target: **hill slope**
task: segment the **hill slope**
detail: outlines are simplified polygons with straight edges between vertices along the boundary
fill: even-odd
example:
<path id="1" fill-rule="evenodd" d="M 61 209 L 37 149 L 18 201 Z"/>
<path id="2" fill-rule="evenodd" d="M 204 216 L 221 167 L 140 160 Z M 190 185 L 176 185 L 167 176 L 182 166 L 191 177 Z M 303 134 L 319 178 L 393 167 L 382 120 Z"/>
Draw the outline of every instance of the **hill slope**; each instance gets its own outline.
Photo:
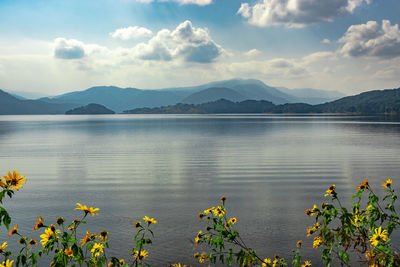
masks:
<path id="1" fill-rule="evenodd" d="M 369 115 L 372 114 L 383 114 L 400 115 L 400 89 L 395 89 L 379 90 L 362 93 L 354 96 L 345 97 L 338 100 L 323 104 L 315 105 L 300 103 L 291 103 L 276 105 L 271 102 L 263 101 L 250 100 L 239 102 L 234 102 L 224 99 L 212 102 L 195 105 L 185 104 L 155 108 L 146 108 L 130 110 L 125 111 L 125 113 L 132 113 L 136 114 L 141 113 L 345 113 Z"/>
<path id="2" fill-rule="evenodd" d="M 213 87 L 211 88 L 205 89 L 198 92 L 194 93 L 183 99 L 182 103 L 194 104 L 198 104 L 210 102 L 218 100 L 223 98 L 234 102 L 246 100 L 247 98 L 234 90 L 228 88 L 222 87 Z"/>
<path id="3" fill-rule="evenodd" d="M 73 104 L 55 104 L 37 100 L 22 100 L 15 97 L 1 90 L 0 91 L 0 115 L 9 115 L 32 114 L 64 114 L 66 110 L 67 110 L 77 106 Z"/>
<path id="4" fill-rule="evenodd" d="M 96 115 L 101 114 L 115 114 L 115 112 L 105 107 L 105 106 L 93 103 L 92 103 L 85 106 L 80 107 L 69 110 L 65 112 L 65 114 L 70 115 L 77 115 L 92 114 Z"/>

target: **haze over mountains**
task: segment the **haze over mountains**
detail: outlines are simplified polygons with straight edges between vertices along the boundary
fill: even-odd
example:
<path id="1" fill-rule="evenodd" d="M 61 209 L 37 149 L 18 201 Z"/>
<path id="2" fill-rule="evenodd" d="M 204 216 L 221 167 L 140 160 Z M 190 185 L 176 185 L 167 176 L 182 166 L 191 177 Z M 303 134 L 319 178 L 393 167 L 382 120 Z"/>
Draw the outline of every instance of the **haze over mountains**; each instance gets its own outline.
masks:
<path id="1" fill-rule="evenodd" d="M 270 101 L 260 100 L 247 100 L 239 102 L 233 102 L 225 99 L 221 99 L 211 102 L 199 104 L 186 104 L 180 103 L 172 106 L 168 106 L 153 108 L 140 108 L 126 111 L 123 113 L 134 114 L 209 114 L 232 113 L 272 113 L 276 114 L 283 113 L 344 113 L 351 114 L 374 115 L 382 114 L 393 115 L 400 115 L 400 88 L 396 89 L 377 90 L 366 92 L 353 96 L 344 97 L 335 101 L 329 102 L 323 104 L 313 105 L 302 103 L 289 103 L 276 105 Z"/>
<path id="2" fill-rule="evenodd" d="M 214 101 L 222 98 L 233 101 L 254 100 L 265 100 L 273 102 L 274 104 L 293 103 L 301 102 L 313 104 L 323 103 L 345 96 L 338 92 L 331 91 L 315 90 L 311 92 L 307 91 L 300 91 L 295 94 L 284 92 L 274 87 L 271 87 L 258 80 L 250 79 L 234 79 L 230 80 L 214 82 L 192 87 L 170 88 L 155 90 L 143 90 L 135 88 L 121 88 L 113 86 L 99 86 L 90 88 L 86 90 L 73 92 L 52 97 L 38 99 L 50 103 L 58 104 L 62 103 L 75 104 L 79 106 L 95 103 L 103 105 L 119 113 L 125 110 L 146 107 L 156 107 L 180 103 L 199 104 Z M 317 98 L 312 95 L 318 93 Z"/>
<path id="3" fill-rule="evenodd" d="M 191 87 L 168 88 L 155 90 L 145 90 L 134 88 L 121 88 L 113 86 L 97 86 L 81 91 L 77 91 L 51 97 L 45 97 L 34 100 L 27 100 L 23 97 L 13 96 L 2 91 L 0 95 L 0 103 L 4 103 L 0 111 L 0 114 L 63 114 L 68 110 L 84 106 L 93 103 L 102 105 L 118 113 L 128 110 L 147 107 L 149 108 L 172 105 L 179 103 L 190 104 L 200 104 L 223 99 L 234 102 L 238 102 L 248 100 L 262 100 L 269 101 L 276 105 L 288 103 L 297 103 L 318 104 L 338 99 L 344 96 L 342 93 L 334 91 L 327 91 L 312 89 L 297 89 L 277 88 L 269 86 L 258 80 L 252 79 L 233 79 L 231 80 L 219 81 Z"/>

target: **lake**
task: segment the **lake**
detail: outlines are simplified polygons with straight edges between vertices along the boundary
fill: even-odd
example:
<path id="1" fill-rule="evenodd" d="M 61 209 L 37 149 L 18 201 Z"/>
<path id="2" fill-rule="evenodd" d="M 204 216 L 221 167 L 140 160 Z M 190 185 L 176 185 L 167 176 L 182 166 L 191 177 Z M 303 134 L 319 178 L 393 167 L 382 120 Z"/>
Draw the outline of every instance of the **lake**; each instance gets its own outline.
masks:
<path id="1" fill-rule="evenodd" d="M 160 221 L 153 228 L 155 233 L 154 244 L 150 246 L 149 262 L 156 266 L 165 266 L 169 263 L 179 262 L 194 264 L 193 253 L 199 250 L 192 244 L 197 231 L 203 229 L 205 224 L 200 222 L 197 214 L 207 208 L 218 205 L 220 196 L 227 196 L 228 213 L 238 219 L 237 227 L 248 244 L 264 256 L 273 257 L 274 253 L 288 257 L 300 238 L 304 241 L 303 255 L 318 267 L 320 254 L 312 249 L 312 240 L 306 238 L 305 228 L 313 222 L 303 211 L 325 199 L 323 195 L 329 184 L 336 184 L 339 195 L 348 200 L 360 182 L 367 178 L 376 191 L 380 191 L 380 184 L 388 177 L 392 178 L 395 189 L 399 188 L 400 160 L 400 123 L 394 120 L 371 117 L 342 116 L 236 115 L 130 115 L 78 116 L 0 116 L 0 172 L 3 176 L 7 170 L 20 170 L 27 178 L 27 184 L 11 201 L 7 198 L 5 206 L 24 234 L 31 235 L 37 216 L 43 216 L 48 224 L 53 223 L 58 216 L 63 216 L 69 221 L 82 214 L 75 209 L 77 202 L 100 208 L 99 217 L 88 217 L 88 224 L 91 231 L 109 230 L 111 249 L 108 254 L 128 258 L 135 233 L 134 222 L 146 215 Z M 2 227 L 2 237 L 5 238 L 5 231 Z"/>

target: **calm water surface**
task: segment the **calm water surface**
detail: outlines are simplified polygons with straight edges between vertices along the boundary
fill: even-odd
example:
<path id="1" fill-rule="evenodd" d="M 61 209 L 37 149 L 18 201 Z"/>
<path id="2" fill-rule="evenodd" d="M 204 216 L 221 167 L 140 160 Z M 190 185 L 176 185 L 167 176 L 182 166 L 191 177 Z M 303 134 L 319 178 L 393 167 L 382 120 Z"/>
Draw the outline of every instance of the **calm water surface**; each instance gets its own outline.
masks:
<path id="1" fill-rule="evenodd" d="M 229 213 L 238 218 L 237 226 L 249 244 L 263 255 L 271 257 L 276 253 L 287 257 L 299 239 L 304 239 L 304 254 L 318 266 L 318 256 L 311 248 L 311 240 L 305 239 L 305 228 L 313 222 L 304 214 L 304 210 L 323 200 L 323 193 L 330 184 L 336 184 L 338 193 L 349 199 L 356 185 L 366 178 L 377 188 L 386 177 L 391 177 L 398 189 L 400 169 L 400 124 L 394 121 L 360 117 L 328 116 L 219 115 L 119 115 L 97 116 L 62 116 L 0 116 L 0 171 L 2 175 L 9 169 L 21 170 L 29 181 L 12 201 L 7 200 L 6 207 L 11 213 L 13 220 L 25 234 L 31 234 L 37 216 L 44 216 L 49 223 L 61 215 L 70 220 L 81 214 L 74 210 L 76 202 L 101 208 L 99 216 L 88 219 L 92 231 L 109 229 L 111 240 L 111 254 L 127 259 L 133 244 L 134 222 L 146 215 L 157 219 L 154 243 L 150 249 L 151 263 L 157 267 L 180 261 L 193 264 L 192 255 L 197 250 L 192 243 L 195 233 L 204 227 L 197 217 L 198 212 L 218 204 L 220 195 L 227 195 Z M 398 235 L 392 238 L 398 243 Z M 2 238 L 6 233 L 2 228 Z"/>

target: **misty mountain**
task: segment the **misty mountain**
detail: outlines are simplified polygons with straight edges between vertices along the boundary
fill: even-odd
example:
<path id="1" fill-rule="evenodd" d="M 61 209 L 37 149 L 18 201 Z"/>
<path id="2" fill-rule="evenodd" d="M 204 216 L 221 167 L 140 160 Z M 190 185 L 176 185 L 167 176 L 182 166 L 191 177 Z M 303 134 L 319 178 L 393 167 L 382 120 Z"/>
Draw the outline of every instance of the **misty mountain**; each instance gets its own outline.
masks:
<path id="1" fill-rule="evenodd" d="M 66 110 L 76 107 L 76 105 L 66 104 L 58 104 L 48 103 L 43 101 L 37 100 L 22 100 L 15 97 L 1 90 L 0 91 L 0 115 L 8 115 L 31 114 L 64 114 Z"/>
<path id="2" fill-rule="evenodd" d="M 182 103 L 193 104 L 199 104 L 203 103 L 212 102 L 223 98 L 224 99 L 229 100 L 235 102 L 243 101 L 247 99 L 247 97 L 241 94 L 234 90 L 228 88 L 222 87 L 213 87 L 211 88 L 205 89 L 194 93 L 185 98 L 181 101 Z"/>
<path id="3" fill-rule="evenodd" d="M 353 96 L 348 96 L 335 101 L 317 105 L 313 105 L 302 103 L 289 103 L 276 105 L 269 101 L 257 100 L 249 100 L 238 102 L 233 102 L 225 99 L 221 99 L 213 102 L 198 104 L 184 104 L 180 103 L 172 106 L 166 106 L 155 108 L 142 108 L 124 111 L 124 113 L 135 114 L 171 114 L 188 113 L 192 114 L 197 113 L 201 114 L 214 113 L 345 113 L 350 114 L 373 115 L 385 114 L 396 115 L 400 115 L 400 88 L 398 89 L 377 90 L 366 92 Z"/>
<path id="4" fill-rule="evenodd" d="M 316 98 L 303 96 L 299 97 L 294 94 L 285 93 L 274 87 L 271 87 L 258 80 L 252 79 L 233 79 L 208 83 L 198 86 L 145 90 L 134 88 L 121 88 L 113 86 L 98 86 L 87 89 L 83 91 L 77 91 L 60 95 L 50 98 L 41 98 L 40 100 L 51 103 L 65 103 L 74 104 L 80 106 L 95 103 L 103 105 L 119 113 L 125 110 L 144 107 L 154 107 L 172 105 L 179 103 L 201 103 L 213 101 L 222 98 L 234 101 L 251 100 L 264 100 L 273 102 L 274 104 L 295 103 L 299 102 L 310 103 L 322 103 L 328 100 L 325 98 Z M 322 90 L 315 90 L 314 94 L 320 92 Z"/>
<path id="5" fill-rule="evenodd" d="M 134 88 L 121 88 L 113 86 L 96 86 L 83 91 L 79 91 L 68 93 L 50 98 L 42 98 L 41 100 L 51 103 L 72 103 L 77 104 L 80 106 L 95 103 L 103 105 L 117 112 L 121 112 L 127 109 L 146 106 L 151 107 L 174 104 L 182 100 L 187 94 L 180 94 L 178 93 L 160 90 L 142 90 Z"/>
<path id="6" fill-rule="evenodd" d="M 311 104 L 321 104 L 327 102 L 333 101 L 346 96 L 346 95 L 342 93 L 337 91 L 333 91 L 321 90 L 309 88 L 290 89 L 283 87 L 277 87 L 279 90 L 289 95 L 294 96 L 300 101 L 297 102 L 301 102 Z"/>

